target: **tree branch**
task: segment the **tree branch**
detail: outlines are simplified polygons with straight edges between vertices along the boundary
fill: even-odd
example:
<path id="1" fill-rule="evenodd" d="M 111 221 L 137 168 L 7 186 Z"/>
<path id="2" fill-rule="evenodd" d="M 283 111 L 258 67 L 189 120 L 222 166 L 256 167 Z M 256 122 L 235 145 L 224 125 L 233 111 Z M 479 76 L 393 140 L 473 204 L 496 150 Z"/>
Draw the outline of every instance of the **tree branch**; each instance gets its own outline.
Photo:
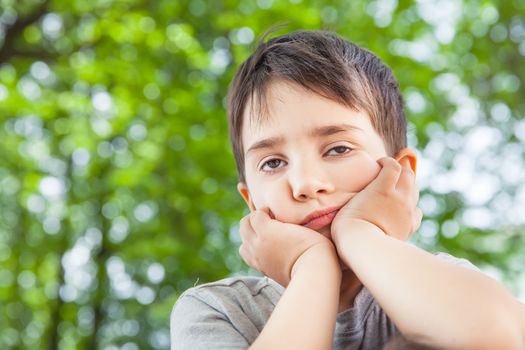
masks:
<path id="1" fill-rule="evenodd" d="M 24 18 L 19 19 L 11 26 L 6 29 L 4 39 L 4 43 L 0 49 L 0 64 L 8 61 L 14 56 L 19 55 L 15 48 L 15 42 L 18 37 L 22 34 L 25 28 L 41 19 L 43 15 L 48 11 L 49 2 L 45 0 L 35 11 Z"/>

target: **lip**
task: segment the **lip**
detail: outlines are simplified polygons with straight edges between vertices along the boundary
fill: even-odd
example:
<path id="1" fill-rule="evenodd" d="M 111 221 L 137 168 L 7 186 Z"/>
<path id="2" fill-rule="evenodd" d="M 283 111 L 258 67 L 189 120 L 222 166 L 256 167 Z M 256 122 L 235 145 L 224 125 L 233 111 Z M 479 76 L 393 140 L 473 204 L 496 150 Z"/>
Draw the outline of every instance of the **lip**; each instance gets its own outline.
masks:
<path id="1" fill-rule="evenodd" d="M 320 229 L 331 224 L 331 223 L 341 207 L 333 207 L 325 209 L 316 211 L 310 214 L 305 218 L 301 224 L 302 225 L 311 229 L 316 230 Z"/>

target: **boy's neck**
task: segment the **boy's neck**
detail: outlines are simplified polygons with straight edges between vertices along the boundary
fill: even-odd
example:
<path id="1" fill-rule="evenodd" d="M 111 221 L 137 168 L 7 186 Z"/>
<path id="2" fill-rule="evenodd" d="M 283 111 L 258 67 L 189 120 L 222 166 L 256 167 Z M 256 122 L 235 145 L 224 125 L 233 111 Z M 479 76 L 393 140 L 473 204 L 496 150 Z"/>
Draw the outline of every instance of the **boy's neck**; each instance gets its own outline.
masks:
<path id="1" fill-rule="evenodd" d="M 342 274 L 341 288 L 340 291 L 339 303 L 338 314 L 352 307 L 354 303 L 355 298 L 360 291 L 362 286 L 362 284 L 353 271 L 349 269 L 345 269 Z"/>

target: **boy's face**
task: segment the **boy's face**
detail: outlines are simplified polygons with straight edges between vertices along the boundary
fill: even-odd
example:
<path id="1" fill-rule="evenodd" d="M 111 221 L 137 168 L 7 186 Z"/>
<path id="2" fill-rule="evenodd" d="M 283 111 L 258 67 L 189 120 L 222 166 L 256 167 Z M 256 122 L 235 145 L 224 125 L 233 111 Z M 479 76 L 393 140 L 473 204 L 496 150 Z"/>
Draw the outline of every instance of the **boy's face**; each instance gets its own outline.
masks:
<path id="1" fill-rule="evenodd" d="M 304 225 L 329 237 L 331 221 L 339 209 L 376 177 L 380 169 L 377 159 L 387 156 L 385 144 L 373 127 L 367 113 L 358 112 L 293 84 L 278 81 L 273 83 L 268 90 L 268 118 L 258 121 L 249 114 L 250 108 L 246 109 L 242 134 L 245 157 L 245 172 L 246 184 L 239 183 L 238 188 L 251 210 L 268 207 L 275 218 L 282 222 Z M 311 220 L 312 216 L 320 218 Z"/>

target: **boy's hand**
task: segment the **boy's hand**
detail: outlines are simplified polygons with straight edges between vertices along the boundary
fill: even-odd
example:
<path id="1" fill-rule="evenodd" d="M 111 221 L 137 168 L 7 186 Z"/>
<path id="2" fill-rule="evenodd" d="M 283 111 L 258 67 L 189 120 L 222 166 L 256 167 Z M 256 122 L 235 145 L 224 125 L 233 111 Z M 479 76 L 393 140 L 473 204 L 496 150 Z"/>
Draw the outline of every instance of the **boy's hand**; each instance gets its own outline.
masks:
<path id="1" fill-rule="evenodd" d="M 332 222 L 332 236 L 344 231 L 351 226 L 351 220 L 365 220 L 377 226 L 388 235 L 406 241 L 419 227 L 422 217 L 422 211 L 416 206 L 419 198 L 419 190 L 415 182 L 415 176 L 410 167 L 401 165 L 392 158 L 385 157 L 377 161 L 383 167 L 376 178 L 344 206 L 340 210 Z"/>
<path id="2" fill-rule="evenodd" d="M 314 252 L 322 254 L 336 254 L 335 248 L 330 240 L 315 231 L 299 225 L 284 223 L 271 218 L 267 210 L 257 210 L 244 217 L 240 223 L 240 234 L 242 241 L 239 252 L 244 261 L 250 266 L 286 287 L 300 264 L 295 264 L 300 260 L 307 259 L 308 255 Z"/>

